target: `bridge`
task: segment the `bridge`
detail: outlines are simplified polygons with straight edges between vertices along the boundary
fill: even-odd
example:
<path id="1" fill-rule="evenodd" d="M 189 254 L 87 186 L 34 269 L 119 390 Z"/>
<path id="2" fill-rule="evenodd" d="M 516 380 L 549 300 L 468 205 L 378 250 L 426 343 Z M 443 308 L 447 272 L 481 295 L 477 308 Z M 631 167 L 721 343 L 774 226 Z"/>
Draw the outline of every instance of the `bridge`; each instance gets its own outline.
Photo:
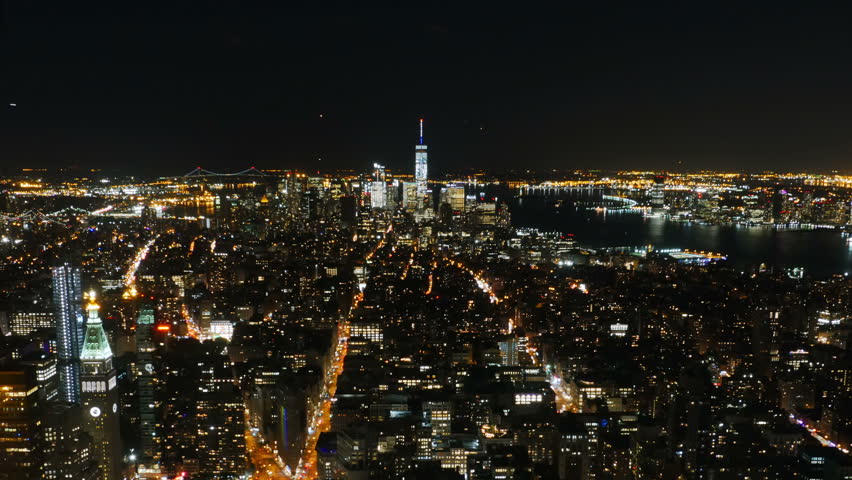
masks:
<path id="1" fill-rule="evenodd" d="M 526 184 L 518 187 L 518 196 L 545 196 L 558 195 L 562 193 L 581 191 L 588 191 L 603 188 L 608 188 L 609 184 L 601 184 L 594 181 L 586 182 L 568 182 L 564 183 L 560 182 L 545 182 L 536 185 L 532 184 Z"/>
<path id="2" fill-rule="evenodd" d="M 200 166 L 187 173 L 177 178 L 192 178 L 223 177 L 262 177 L 266 178 L 273 177 L 273 175 L 262 171 L 253 166 L 240 172 L 224 173 L 215 172 L 204 169 Z"/>
<path id="3" fill-rule="evenodd" d="M 72 226 L 68 223 L 72 218 L 83 217 L 96 216 L 112 209 L 111 206 L 90 212 L 84 209 L 71 206 L 52 212 L 44 212 L 40 210 L 29 210 L 19 214 L 6 214 L 0 213 L 0 222 L 15 224 L 16 223 L 51 223 L 67 227 Z"/>
<path id="4" fill-rule="evenodd" d="M 563 194 L 580 192 L 584 194 L 594 191 L 600 191 L 605 189 L 609 189 L 609 185 L 595 183 L 593 180 L 588 182 L 567 182 L 563 183 L 549 182 L 545 182 L 537 185 L 527 184 L 518 187 L 518 195 L 521 197 L 557 197 Z M 590 208 L 604 208 L 609 211 L 624 211 L 629 210 L 637 206 L 638 202 L 630 198 L 615 195 L 601 194 L 599 200 L 585 201 L 587 200 L 576 201 L 577 205 Z"/>
<path id="5" fill-rule="evenodd" d="M 164 177 L 160 179 L 177 183 L 200 183 L 223 184 L 241 184 L 262 183 L 274 181 L 280 176 L 259 169 L 253 166 L 244 170 L 235 172 L 218 172 L 205 169 L 200 166 L 183 175 Z"/>

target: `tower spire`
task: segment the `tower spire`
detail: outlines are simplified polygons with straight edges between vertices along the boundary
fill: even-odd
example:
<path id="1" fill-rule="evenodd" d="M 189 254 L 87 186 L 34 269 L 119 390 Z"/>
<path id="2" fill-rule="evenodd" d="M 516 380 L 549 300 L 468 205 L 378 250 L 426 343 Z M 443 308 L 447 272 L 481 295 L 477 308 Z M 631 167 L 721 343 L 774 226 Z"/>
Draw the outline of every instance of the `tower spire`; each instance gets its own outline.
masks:
<path id="1" fill-rule="evenodd" d="M 80 358 L 84 361 L 111 359 L 113 355 L 99 315 L 100 306 L 95 302 L 95 292 L 90 292 L 87 296 L 89 302 L 86 309 L 88 317 L 82 350 Z"/>
<path id="2" fill-rule="evenodd" d="M 423 127 L 424 119 L 422 118 L 420 118 L 419 123 L 420 132 L 419 139 L 419 144 L 422 145 L 423 145 L 424 141 L 423 140 Z"/>
<path id="3" fill-rule="evenodd" d="M 94 291 L 90 291 L 84 296 L 88 299 L 88 303 L 86 307 L 88 323 L 101 323 L 99 316 L 99 312 L 100 306 L 96 302 L 96 294 Z"/>

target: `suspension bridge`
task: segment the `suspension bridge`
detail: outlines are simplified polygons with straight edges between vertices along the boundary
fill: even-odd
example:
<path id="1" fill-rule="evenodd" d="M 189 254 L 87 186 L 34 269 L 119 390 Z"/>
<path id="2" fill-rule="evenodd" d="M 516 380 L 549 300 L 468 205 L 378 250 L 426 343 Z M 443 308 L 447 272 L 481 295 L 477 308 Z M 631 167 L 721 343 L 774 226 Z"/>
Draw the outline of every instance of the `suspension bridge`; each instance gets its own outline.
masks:
<path id="1" fill-rule="evenodd" d="M 15 224 L 18 223 L 51 223 L 67 227 L 71 226 L 68 222 L 79 217 L 97 216 L 113 208 L 110 206 L 93 211 L 89 211 L 84 209 L 71 206 L 52 212 L 44 212 L 40 210 L 29 210 L 19 214 L 8 214 L 0 213 L 0 222 Z"/>
<path id="2" fill-rule="evenodd" d="M 267 178 L 274 177 L 274 175 L 265 172 L 253 166 L 242 171 L 229 173 L 214 172 L 203 168 L 199 166 L 187 173 L 177 178 L 181 178 L 185 179 L 190 178 L 226 177 L 260 177 Z"/>

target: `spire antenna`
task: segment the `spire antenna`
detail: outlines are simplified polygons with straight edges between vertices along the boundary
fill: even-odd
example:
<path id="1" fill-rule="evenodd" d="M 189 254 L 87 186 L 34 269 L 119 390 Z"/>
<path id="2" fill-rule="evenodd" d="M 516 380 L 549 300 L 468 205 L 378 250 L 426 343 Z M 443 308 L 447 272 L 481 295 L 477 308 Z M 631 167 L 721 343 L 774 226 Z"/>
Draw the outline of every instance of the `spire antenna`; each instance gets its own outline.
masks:
<path id="1" fill-rule="evenodd" d="M 422 146 L 423 144 L 423 125 L 424 119 L 422 118 L 420 118 L 419 123 L 420 131 L 419 142 Z"/>

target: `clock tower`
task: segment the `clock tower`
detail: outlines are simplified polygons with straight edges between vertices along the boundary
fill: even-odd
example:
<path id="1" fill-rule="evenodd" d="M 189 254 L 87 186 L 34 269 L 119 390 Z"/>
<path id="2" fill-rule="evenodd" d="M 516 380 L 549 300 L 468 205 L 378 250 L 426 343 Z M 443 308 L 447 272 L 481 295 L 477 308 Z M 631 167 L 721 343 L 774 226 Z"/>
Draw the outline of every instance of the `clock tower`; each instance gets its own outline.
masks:
<path id="1" fill-rule="evenodd" d="M 120 437 L 118 410 L 119 397 L 117 387 L 116 372 L 113 365 L 113 355 L 99 315 L 99 306 L 95 302 L 95 295 L 92 291 L 88 296 L 89 302 L 87 306 L 87 320 L 81 355 L 81 395 L 86 429 L 93 439 L 94 456 L 100 464 L 102 480 L 117 480 L 121 478 L 122 452 Z"/>

